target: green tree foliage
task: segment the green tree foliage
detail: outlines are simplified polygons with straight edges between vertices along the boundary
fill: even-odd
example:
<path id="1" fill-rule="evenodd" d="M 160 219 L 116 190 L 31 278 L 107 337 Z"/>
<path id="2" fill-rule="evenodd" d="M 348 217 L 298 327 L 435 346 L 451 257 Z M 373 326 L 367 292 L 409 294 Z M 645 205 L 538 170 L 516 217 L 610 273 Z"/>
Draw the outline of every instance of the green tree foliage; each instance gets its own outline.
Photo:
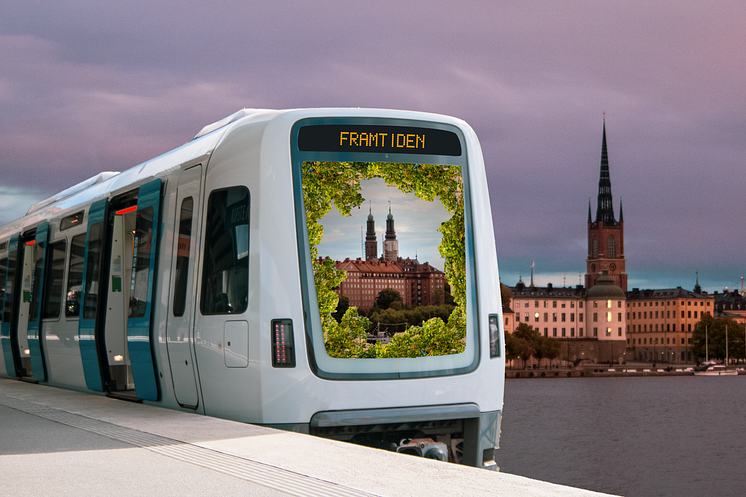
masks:
<path id="1" fill-rule="evenodd" d="M 522 359 L 525 369 L 527 360 L 533 357 L 539 361 L 543 359 L 553 360 L 560 356 L 561 346 L 560 341 L 552 337 L 545 337 L 527 323 L 520 323 L 516 328 L 513 333 L 506 336 L 506 356 L 507 360 Z"/>
<path id="2" fill-rule="evenodd" d="M 381 309 L 387 309 L 395 302 L 403 302 L 400 292 L 397 291 L 390 288 L 385 288 L 379 292 L 374 305 Z"/>
<path id="3" fill-rule="evenodd" d="M 726 356 L 726 325 L 728 338 L 728 355 L 730 359 L 744 358 L 744 326 L 729 318 L 714 318 L 709 313 L 704 315 L 696 325 L 692 335 L 692 354 L 703 359 L 707 356 L 711 360 L 724 360 Z M 706 355 L 706 345 L 709 352 Z"/>
<path id="4" fill-rule="evenodd" d="M 465 314 L 466 290 L 464 211 L 461 172 L 459 166 L 382 163 L 335 162 L 308 162 L 303 165 L 302 187 L 306 212 L 306 220 L 320 315 L 327 353 L 334 357 L 373 357 L 370 344 L 364 343 L 370 322 L 366 317 L 359 315 L 356 308 L 348 308 L 339 322 L 332 316 L 338 306 L 338 295 L 333 291 L 346 277 L 346 272 L 337 270 L 333 260 L 318 258 L 318 247 L 323 237 L 323 227 L 319 222 L 335 205 L 342 216 L 349 216 L 351 208 L 360 206 L 364 200 L 361 194 L 360 181 L 379 177 L 404 193 L 414 193 L 417 198 L 430 202 L 437 198 L 452 217 L 441 224 L 442 241 L 439 247 L 440 256 L 445 260 L 444 271 L 451 288 L 456 306 L 446 321 L 438 317 L 423 322 L 421 326 L 413 326 L 386 345 L 375 344 L 376 357 L 413 357 L 459 353 L 464 350 L 466 322 Z"/>

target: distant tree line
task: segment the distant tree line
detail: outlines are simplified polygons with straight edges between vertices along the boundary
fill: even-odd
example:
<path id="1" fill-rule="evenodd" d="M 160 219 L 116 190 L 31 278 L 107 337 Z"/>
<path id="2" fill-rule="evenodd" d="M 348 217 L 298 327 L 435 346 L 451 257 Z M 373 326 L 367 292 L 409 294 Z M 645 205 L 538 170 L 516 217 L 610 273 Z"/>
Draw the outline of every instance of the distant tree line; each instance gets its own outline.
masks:
<path id="1" fill-rule="evenodd" d="M 532 357 L 538 361 L 540 367 L 542 359 L 546 359 L 550 362 L 560 357 L 561 345 L 558 339 L 541 335 L 538 331 L 526 323 L 520 323 L 516 328 L 513 333 L 506 335 L 505 345 L 506 349 L 506 359 L 513 360 L 520 358 L 523 362 L 524 370 L 526 367 L 527 361 Z"/>

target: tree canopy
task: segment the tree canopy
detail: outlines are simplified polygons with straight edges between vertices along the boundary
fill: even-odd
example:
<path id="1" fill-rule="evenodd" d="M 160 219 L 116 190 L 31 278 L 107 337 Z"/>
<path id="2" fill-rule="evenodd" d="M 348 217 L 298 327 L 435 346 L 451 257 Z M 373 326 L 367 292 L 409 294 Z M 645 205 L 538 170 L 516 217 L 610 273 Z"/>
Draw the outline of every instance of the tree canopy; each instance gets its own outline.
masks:
<path id="1" fill-rule="evenodd" d="M 526 323 L 520 323 L 516 328 L 513 333 L 506 336 L 506 359 L 511 360 L 519 358 L 523 361 L 525 369 L 527 360 L 533 357 L 539 361 L 543 359 L 553 360 L 559 357 L 561 348 L 560 343 L 556 338 L 543 336 L 535 329 Z"/>
<path id="2" fill-rule="evenodd" d="M 734 319 L 720 317 L 714 318 L 709 313 L 704 315 L 696 325 L 692 335 L 692 344 L 691 348 L 694 355 L 703 359 L 708 356 L 710 360 L 724 360 L 726 356 L 726 326 L 728 338 L 728 358 L 744 358 L 744 325 L 737 323 Z"/>

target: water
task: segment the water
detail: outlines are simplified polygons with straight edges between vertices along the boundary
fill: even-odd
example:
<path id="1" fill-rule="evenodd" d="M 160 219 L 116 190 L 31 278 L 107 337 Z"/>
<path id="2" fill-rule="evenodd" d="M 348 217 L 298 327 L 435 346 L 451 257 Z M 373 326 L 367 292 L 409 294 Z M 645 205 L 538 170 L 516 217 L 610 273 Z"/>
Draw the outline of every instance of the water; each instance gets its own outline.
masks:
<path id="1" fill-rule="evenodd" d="M 506 380 L 500 449 L 496 453 L 496 460 L 502 471 L 545 481 L 631 497 L 740 496 L 746 495 L 746 376 L 714 377 L 670 377 L 544 379 Z"/>

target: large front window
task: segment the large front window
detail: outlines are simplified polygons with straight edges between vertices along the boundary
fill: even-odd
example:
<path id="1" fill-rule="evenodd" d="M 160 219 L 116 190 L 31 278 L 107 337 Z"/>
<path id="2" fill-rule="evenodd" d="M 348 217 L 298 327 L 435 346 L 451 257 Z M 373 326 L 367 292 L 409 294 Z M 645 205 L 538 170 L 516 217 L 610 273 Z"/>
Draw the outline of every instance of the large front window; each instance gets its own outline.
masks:
<path id="1" fill-rule="evenodd" d="M 476 365 L 475 301 L 468 207 L 468 185 L 465 158 L 457 133 L 440 129 L 405 127 L 406 133 L 397 133 L 398 126 L 335 125 L 328 128 L 312 124 L 313 137 L 323 141 L 326 132 L 335 136 L 329 151 L 315 142 L 310 145 L 300 126 L 300 146 L 294 152 L 297 209 L 299 220 L 299 235 L 304 273 L 305 306 L 310 318 L 305 326 L 313 349 L 311 357 L 319 376 L 352 378 L 361 374 L 379 377 L 427 376 L 467 371 Z M 416 153 L 445 133 L 458 141 L 459 156 Z M 393 154 L 375 153 L 374 137 L 387 145 L 413 145 L 407 152 Z M 356 147 L 365 144 L 365 151 L 338 150 L 336 146 Z M 429 131 L 437 131 L 439 135 L 428 136 Z"/>

